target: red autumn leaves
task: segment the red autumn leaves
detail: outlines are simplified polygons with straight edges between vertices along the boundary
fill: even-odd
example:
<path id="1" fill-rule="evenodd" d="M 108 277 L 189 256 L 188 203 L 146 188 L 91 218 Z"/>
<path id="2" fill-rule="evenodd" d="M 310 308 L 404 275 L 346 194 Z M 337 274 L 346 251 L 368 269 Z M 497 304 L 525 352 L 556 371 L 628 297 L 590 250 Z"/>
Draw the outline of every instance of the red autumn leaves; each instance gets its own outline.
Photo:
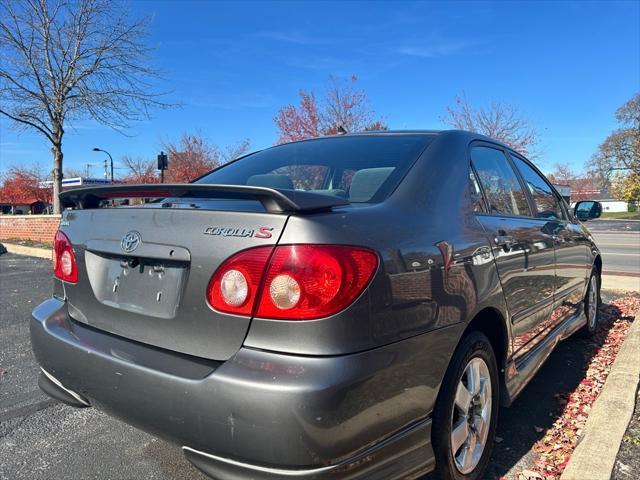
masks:
<path id="1" fill-rule="evenodd" d="M 274 120 L 279 132 L 278 144 L 327 135 L 333 135 L 343 132 L 350 132 L 380 130 L 387 130 L 388 128 L 381 119 L 377 119 L 375 113 L 371 110 L 365 91 L 356 87 L 357 77 L 352 75 L 351 81 L 343 81 L 331 76 L 328 88 L 320 101 L 316 97 L 314 93 L 303 90 L 299 92 L 300 101 L 298 106 L 294 105 L 288 105 L 280 109 Z"/>
<path id="2" fill-rule="evenodd" d="M 628 294 L 602 307 L 600 311 L 601 325 L 599 330 L 584 353 L 589 360 L 584 378 L 572 392 L 556 394 L 560 413 L 556 421 L 546 432 L 543 438 L 534 444 L 533 449 L 538 455 L 531 473 L 538 474 L 546 480 L 557 480 L 562 473 L 581 435 L 592 405 L 601 391 L 620 347 L 630 327 L 633 316 L 640 308 L 640 297 L 632 294 Z M 527 478 L 526 474 L 520 476 Z"/>
<path id="3" fill-rule="evenodd" d="M 51 201 L 51 188 L 44 187 L 41 183 L 42 179 L 38 167 L 28 168 L 15 166 L 8 169 L 3 178 L 0 187 L 0 199 L 3 203 L 18 204 L 27 204 L 37 201 L 41 201 L 47 203 Z"/>

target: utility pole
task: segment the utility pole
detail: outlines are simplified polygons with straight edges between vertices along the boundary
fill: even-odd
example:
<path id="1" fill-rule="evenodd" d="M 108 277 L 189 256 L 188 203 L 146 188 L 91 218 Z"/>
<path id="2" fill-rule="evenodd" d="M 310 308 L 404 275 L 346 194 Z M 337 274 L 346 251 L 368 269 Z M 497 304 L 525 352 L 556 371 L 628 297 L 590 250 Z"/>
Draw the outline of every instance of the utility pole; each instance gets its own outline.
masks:
<path id="1" fill-rule="evenodd" d="M 94 151 L 106 153 L 108 155 L 110 162 L 111 183 L 115 182 L 114 181 L 114 166 L 113 159 L 110 153 L 107 151 L 97 147 L 94 147 L 93 150 Z M 105 158 L 105 180 L 109 179 L 108 178 L 107 161 Z"/>
<path id="2" fill-rule="evenodd" d="M 84 173 L 85 178 L 90 178 L 91 176 L 91 168 L 95 165 L 91 163 L 87 163 L 83 166 L 85 166 Z"/>

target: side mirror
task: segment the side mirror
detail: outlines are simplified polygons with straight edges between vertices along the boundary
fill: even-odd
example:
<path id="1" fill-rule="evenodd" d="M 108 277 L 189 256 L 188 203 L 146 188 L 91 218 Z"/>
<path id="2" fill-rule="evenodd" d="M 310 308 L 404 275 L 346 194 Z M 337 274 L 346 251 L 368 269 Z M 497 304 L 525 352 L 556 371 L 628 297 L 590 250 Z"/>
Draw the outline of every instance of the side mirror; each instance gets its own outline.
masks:
<path id="1" fill-rule="evenodd" d="M 602 212 L 602 206 L 600 202 L 594 201 L 580 201 L 575 204 L 574 210 L 574 214 L 577 219 L 581 221 L 585 221 L 596 218 L 600 217 Z"/>

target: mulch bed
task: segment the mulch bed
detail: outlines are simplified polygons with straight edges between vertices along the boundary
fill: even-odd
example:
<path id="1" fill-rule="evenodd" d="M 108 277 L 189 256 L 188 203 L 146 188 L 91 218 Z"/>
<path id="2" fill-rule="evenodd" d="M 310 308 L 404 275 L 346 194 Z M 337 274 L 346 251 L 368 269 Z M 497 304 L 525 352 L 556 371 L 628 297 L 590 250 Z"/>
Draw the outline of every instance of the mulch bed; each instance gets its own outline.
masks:
<path id="1" fill-rule="evenodd" d="M 558 413 L 557 419 L 540 440 L 534 444 L 533 449 L 538 455 L 531 470 L 525 470 L 518 475 L 518 480 L 531 480 L 535 479 L 556 480 L 560 477 L 581 435 L 592 405 L 602 389 L 618 351 L 632 323 L 634 316 L 640 308 L 640 297 L 637 293 L 627 292 L 624 296 L 616 299 L 601 307 L 600 327 L 584 353 L 587 364 L 586 375 L 573 391 L 556 394 Z M 614 448 L 609 445 L 602 448 Z"/>
<path id="2" fill-rule="evenodd" d="M 640 391 L 636 397 L 636 405 L 634 413 L 624 436 L 619 450 L 617 456 L 611 480 L 629 480 L 636 479 L 640 471 Z"/>

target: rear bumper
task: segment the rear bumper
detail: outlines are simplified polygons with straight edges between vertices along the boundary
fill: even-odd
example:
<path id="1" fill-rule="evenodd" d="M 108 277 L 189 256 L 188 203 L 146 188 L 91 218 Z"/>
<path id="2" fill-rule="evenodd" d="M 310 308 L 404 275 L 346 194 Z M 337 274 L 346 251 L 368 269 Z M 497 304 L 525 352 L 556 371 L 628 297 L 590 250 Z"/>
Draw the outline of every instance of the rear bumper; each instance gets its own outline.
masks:
<path id="1" fill-rule="evenodd" d="M 387 439 L 357 454 L 330 465 L 299 468 L 288 468 L 251 464 L 199 451 L 186 446 L 182 447 L 185 457 L 197 468 L 213 478 L 229 480 L 263 479 L 280 480 L 288 478 L 321 480 L 328 479 L 377 479 L 382 480 L 416 478 L 433 469 L 433 456 L 426 456 L 427 443 L 431 432 L 431 419 L 425 419 L 399 432 Z"/>
<path id="2" fill-rule="evenodd" d="M 432 386 L 424 382 L 438 374 L 406 374 L 417 349 L 426 347 L 414 339 L 363 353 L 334 357 L 299 357 L 242 348 L 227 362 L 216 362 L 158 349 L 93 329 L 69 319 L 65 302 L 51 298 L 34 310 L 31 322 L 31 341 L 36 358 L 48 375 L 47 393 L 63 402 L 70 397 L 90 404 L 137 427 L 181 445 L 187 458 L 197 467 L 215 478 L 233 479 L 248 478 L 264 479 L 293 477 L 306 479 L 341 478 L 393 479 L 414 477 L 431 469 L 434 463 L 430 437 L 431 422 L 429 416 L 437 391 L 438 377 Z M 57 386 L 63 390 L 59 395 L 49 389 Z"/>

